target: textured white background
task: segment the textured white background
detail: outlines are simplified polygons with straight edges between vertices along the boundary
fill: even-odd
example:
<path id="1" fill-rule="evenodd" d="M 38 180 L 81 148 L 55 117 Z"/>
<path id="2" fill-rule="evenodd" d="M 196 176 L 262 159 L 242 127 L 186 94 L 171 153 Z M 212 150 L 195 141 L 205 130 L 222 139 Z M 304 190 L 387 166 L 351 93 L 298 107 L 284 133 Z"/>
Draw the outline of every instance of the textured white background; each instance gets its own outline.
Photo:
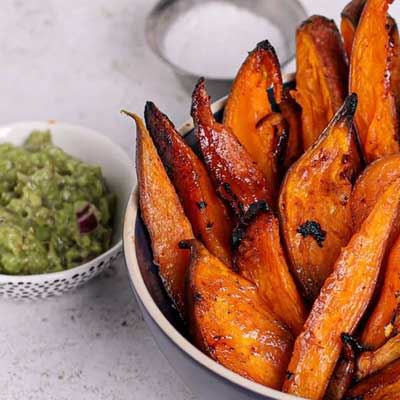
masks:
<path id="1" fill-rule="evenodd" d="M 143 31 L 145 17 L 154 3 L 152 0 L 1 0 L 0 23 L 0 124 L 23 120 L 56 119 L 89 126 L 105 133 L 132 154 L 134 135 L 130 123 L 118 114 L 121 107 L 141 111 L 145 100 L 152 99 L 178 124 L 188 117 L 189 96 L 179 85 L 175 77 L 146 47 Z M 193 398 L 157 349 L 144 324 L 130 290 L 124 268 L 121 262 L 112 273 L 98 279 L 75 293 L 60 298 L 32 304 L 17 304 L 0 300 L 0 399 L 34 400 L 127 400 L 131 399 L 160 400 L 188 400 Z M 303 0 L 310 13 L 321 13 L 337 18 L 346 0 Z M 400 15 L 397 8 L 392 14 Z"/>

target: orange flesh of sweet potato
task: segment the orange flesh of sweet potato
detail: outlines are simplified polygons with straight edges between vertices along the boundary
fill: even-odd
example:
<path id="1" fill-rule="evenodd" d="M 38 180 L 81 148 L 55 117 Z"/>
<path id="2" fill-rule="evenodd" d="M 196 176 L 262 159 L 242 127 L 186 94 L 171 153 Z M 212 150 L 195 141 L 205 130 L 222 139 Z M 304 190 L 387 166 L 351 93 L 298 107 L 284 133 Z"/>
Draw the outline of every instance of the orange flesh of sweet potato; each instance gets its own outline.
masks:
<path id="1" fill-rule="evenodd" d="M 276 102 L 281 102 L 283 86 L 279 61 L 274 49 L 267 40 L 258 44 L 256 48 L 250 53 L 237 74 L 230 93 L 228 99 L 224 114 L 224 125 L 231 130 L 246 149 L 264 175 L 267 181 L 274 190 L 278 185 L 278 172 L 277 159 L 275 152 L 279 138 L 274 125 L 263 120 L 273 111 L 266 90 L 273 85 Z"/>
<path id="2" fill-rule="evenodd" d="M 294 93 L 295 100 L 299 103 L 302 109 L 303 139 L 303 145 L 305 150 L 310 147 L 324 130 L 333 116 L 343 103 L 347 94 L 347 80 L 348 70 L 345 53 L 340 34 L 334 22 L 322 16 L 313 16 L 304 22 L 297 31 L 297 68 L 296 79 L 297 89 Z"/>
<path id="3" fill-rule="evenodd" d="M 194 241 L 192 245 L 192 257 L 188 276 L 187 295 L 187 302 L 190 316 L 189 327 L 196 345 L 212 358 L 231 370 L 254 381 L 273 388 L 280 388 L 285 372 L 292 348 L 292 336 L 288 329 L 280 322 L 276 318 L 258 294 L 257 289 L 253 284 L 233 272 L 215 257 L 211 255 L 201 243 Z"/>
<path id="4" fill-rule="evenodd" d="M 223 125 L 215 121 L 211 108 L 210 99 L 206 91 L 204 82 L 201 78 L 193 93 L 192 114 L 195 125 L 195 131 L 205 163 L 218 191 L 223 198 L 227 201 L 238 216 L 245 214 L 253 204 L 265 202 L 271 205 L 272 201 L 272 189 L 267 183 L 263 175 L 245 149 L 230 130 Z"/>
<path id="5" fill-rule="evenodd" d="M 397 334 L 391 338 L 381 347 L 374 351 L 368 351 L 361 354 L 357 361 L 357 372 L 356 376 L 358 380 L 360 380 L 382 369 L 387 366 L 394 361 L 400 358 L 400 334 Z"/>
<path id="6" fill-rule="evenodd" d="M 361 341 L 366 347 L 370 347 L 376 349 L 383 345 L 386 341 L 391 333 L 389 330 L 398 309 L 400 298 L 400 238 L 398 238 L 390 251 L 385 271 L 383 286 L 376 305 L 372 312 L 362 333 Z"/>
<path id="7" fill-rule="evenodd" d="M 365 379 L 359 383 L 347 393 L 346 400 L 398 400 L 400 392 L 400 359 L 390 365 L 380 372 Z"/>
<path id="8" fill-rule="evenodd" d="M 393 181 L 400 177 L 400 155 L 391 155 L 378 160 L 368 166 L 360 176 L 356 182 L 351 196 L 350 203 L 355 230 L 358 230 L 362 223 L 369 214 L 376 203 L 378 197 Z"/>
<path id="9" fill-rule="evenodd" d="M 150 236 L 155 264 L 159 266 L 159 273 L 163 281 L 166 290 L 173 300 L 182 316 L 184 315 L 184 294 L 185 274 L 189 263 L 190 255 L 188 249 L 180 249 L 179 244 L 182 240 L 194 238 L 190 223 L 184 213 L 182 206 L 165 170 L 150 136 L 142 121 L 137 115 L 126 113 L 135 119 L 137 127 L 137 153 L 136 157 L 139 192 L 139 199 L 141 214 Z"/>
<path id="10" fill-rule="evenodd" d="M 292 276 L 289 271 L 281 244 L 278 219 L 270 212 L 258 215 L 248 226 L 237 250 L 235 258 L 235 264 L 241 275 L 255 284 L 258 288 L 260 294 L 273 312 L 291 329 L 292 333 L 296 336 L 300 334 L 307 316 L 307 312 Z"/>
<path id="11" fill-rule="evenodd" d="M 287 174 L 282 186 L 279 204 L 283 232 L 292 268 L 300 283 L 307 298 L 311 302 L 316 298 L 323 283 L 332 270 L 333 265 L 340 252 L 341 248 L 346 245 L 352 234 L 352 228 L 350 208 L 348 202 L 352 188 L 352 178 L 358 169 L 357 161 L 358 157 L 353 146 L 353 133 L 352 124 L 353 116 L 356 106 L 356 95 L 348 97 L 345 103 L 315 144 L 305 152 L 303 156 L 291 167 Z"/>
<path id="12" fill-rule="evenodd" d="M 217 195 L 212 182 L 203 164 L 181 137 L 170 120 L 152 103 L 146 103 L 145 118 L 147 127 L 151 135 L 168 174 L 178 194 L 186 214 L 190 221 L 195 234 L 212 253 L 228 265 L 232 264 L 231 244 L 232 224 L 228 211 L 225 205 Z"/>
<path id="13" fill-rule="evenodd" d="M 392 27 L 387 22 L 387 13 L 391 0 L 368 0 L 365 6 L 355 35 L 352 53 L 350 71 L 350 90 L 358 94 L 359 98 L 359 104 L 356 115 L 355 120 L 366 161 L 370 162 L 384 156 L 399 152 L 398 131 L 398 119 L 395 95 L 391 74 L 392 64 L 395 51 L 390 35 Z"/>
<path id="14" fill-rule="evenodd" d="M 366 0 L 353 0 L 345 6 L 341 14 L 341 32 L 343 37 L 344 45 L 348 59 L 350 60 L 355 33 L 363 10 L 366 2 Z"/>
<path id="15" fill-rule="evenodd" d="M 289 393 L 314 400 L 322 399 L 343 347 L 341 338 L 343 333 L 353 334 L 365 312 L 372 298 L 377 282 L 382 263 L 393 236 L 398 233 L 400 205 L 400 180 L 396 180 L 382 195 L 374 208 L 358 232 L 354 234 L 348 245 L 343 249 L 335 264 L 333 272 L 326 281 L 318 297 L 306 322 L 303 333 L 297 338 L 291 360 L 288 369 L 290 373 L 284 384 L 284 390 Z"/>
<path id="16" fill-rule="evenodd" d="M 286 122 L 288 127 L 288 138 L 286 150 L 284 155 L 283 170 L 287 171 L 292 164 L 300 157 L 303 152 L 302 135 L 301 109 L 292 97 L 289 90 L 284 90 L 282 102 L 279 105 L 282 116 Z"/>

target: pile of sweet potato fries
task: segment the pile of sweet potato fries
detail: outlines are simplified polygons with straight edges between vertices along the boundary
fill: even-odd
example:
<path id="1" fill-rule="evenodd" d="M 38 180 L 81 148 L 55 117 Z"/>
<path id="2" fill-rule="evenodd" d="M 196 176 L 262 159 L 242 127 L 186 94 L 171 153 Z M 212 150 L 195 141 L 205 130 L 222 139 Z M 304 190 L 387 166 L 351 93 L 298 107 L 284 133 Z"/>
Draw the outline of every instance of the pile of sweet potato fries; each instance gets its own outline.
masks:
<path id="1" fill-rule="evenodd" d="M 390 0 L 353 0 L 342 12 L 341 34 L 333 21 L 321 16 L 312 16 L 298 28 L 296 89 L 283 86 L 280 65 L 273 47 L 268 41 L 261 42 L 248 56 L 238 73 L 227 101 L 222 123 L 215 120 L 203 79 L 194 88 L 191 111 L 198 147 L 197 153 L 185 143 L 170 120 L 152 103 L 146 103 L 145 123 L 137 116 L 131 113 L 137 124 L 137 168 L 141 214 L 150 236 L 154 259 L 166 289 L 188 327 L 193 343 L 212 358 L 233 371 L 258 383 L 308 399 L 400 399 L 400 153 L 399 136 L 400 86 L 400 41 L 396 23 L 388 14 Z M 274 102 L 266 92 L 272 87 Z"/>

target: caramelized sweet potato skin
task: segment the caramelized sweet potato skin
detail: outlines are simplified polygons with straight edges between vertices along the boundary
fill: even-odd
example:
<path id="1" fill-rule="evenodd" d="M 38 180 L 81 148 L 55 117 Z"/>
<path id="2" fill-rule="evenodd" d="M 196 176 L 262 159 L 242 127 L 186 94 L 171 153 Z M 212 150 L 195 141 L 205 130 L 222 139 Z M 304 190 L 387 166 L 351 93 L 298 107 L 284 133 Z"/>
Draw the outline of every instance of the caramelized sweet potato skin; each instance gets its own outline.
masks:
<path id="1" fill-rule="evenodd" d="M 292 97 L 289 90 L 284 90 L 282 102 L 279 105 L 282 116 L 287 123 L 288 137 L 286 149 L 284 155 L 283 168 L 286 172 L 292 164 L 300 157 L 303 152 L 302 133 L 301 108 Z"/>
<path id="2" fill-rule="evenodd" d="M 212 358 L 233 371 L 249 379 L 273 388 L 280 388 L 282 383 L 292 347 L 292 336 L 288 329 L 280 322 L 276 318 L 258 294 L 257 289 L 253 284 L 233 272 L 216 258 L 210 254 L 200 242 L 193 241 L 191 261 L 188 277 L 187 292 L 187 300 L 190 318 L 189 327 L 193 338 L 196 345 Z"/>
<path id="3" fill-rule="evenodd" d="M 235 258 L 235 264 L 241 275 L 255 284 L 258 288 L 261 296 L 279 319 L 285 322 L 295 336 L 300 334 L 307 316 L 307 312 L 302 299 L 287 265 L 281 243 L 278 219 L 271 212 L 259 214 L 249 225 L 237 250 Z"/>
<path id="4" fill-rule="evenodd" d="M 352 193 L 350 201 L 353 221 L 355 230 L 358 230 L 362 223 L 369 214 L 376 203 L 378 197 L 393 181 L 400 177 L 400 155 L 391 155 L 393 156 L 388 156 L 371 163 L 364 171 L 357 180 Z"/>
<path id="5" fill-rule="evenodd" d="M 325 129 L 331 119 L 343 103 L 347 94 L 347 82 L 348 70 L 346 57 L 339 31 L 333 21 L 321 16 L 312 16 L 301 25 L 297 32 L 297 71 L 296 75 L 297 89 L 294 93 L 295 99 L 302 108 L 303 142 L 304 150 L 308 149 Z"/>
<path id="6" fill-rule="evenodd" d="M 357 384 L 355 387 L 350 390 L 344 400 L 395 400 L 399 398 L 400 388 L 400 359 L 387 367 L 383 370 L 376 374 L 371 376 Z"/>
<path id="7" fill-rule="evenodd" d="M 341 14 L 341 32 L 343 37 L 344 45 L 348 59 L 350 60 L 355 33 L 363 10 L 366 2 L 366 0 L 352 0 L 346 6 L 343 10 Z"/>
<path id="8" fill-rule="evenodd" d="M 189 264 L 190 252 L 186 249 L 179 248 L 180 241 L 194 238 L 190 223 L 185 215 L 181 204 L 173 186 L 169 179 L 150 136 L 141 119 L 136 115 L 125 112 L 135 120 L 137 127 L 137 143 L 136 166 L 138 179 L 140 208 L 142 217 L 150 236 L 155 264 L 159 267 L 159 273 L 163 281 L 166 290 L 176 305 L 179 312 L 183 317 L 185 308 L 184 301 L 184 290 L 186 270 Z"/>
<path id="9" fill-rule="evenodd" d="M 392 27 L 387 23 L 388 9 L 391 0 L 367 0 L 355 35 L 352 53 L 350 71 L 350 90 L 357 93 L 359 97 L 359 106 L 356 114 L 355 121 L 366 161 L 370 162 L 387 155 L 398 153 L 400 149 L 399 144 L 398 131 L 399 127 L 395 93 L 391 76 L 392 64 L 396 57 L 394 57 L 396 50 L 393 45 L 391 35 Z"/>
<path id="10" fill-rule="evenodd" d="M 259 168 L 272 188 L 276 188 L 278 184 L 278 169 L 276 153 L 279 136 L 274 125 L 270 121 L 265 119 L 272 111 L 272 107 L 268 98 L 267 89 L 272 85 L 274 89 L 274 94 L 277 102 L 281 102 L 283 86 L 279 61 L 274 49 L 267 40 L 258 44 L 254 50 L 250 53 L 240 69 L 236 77 L 229 95 L 224 115 L 224 125 L 233 132 L 240 142 L 248 152 Z"/>
<path id="11" fill-rule="evenodd" d="M 250 156 L 231 131 L 222 124 L 216 122 L 211 110 L 210 99 L 206 91 L 204 80 L 200 79 L 193 93 L 192 114 L 195 126 L 195 131 L 205 163 L 220 195 L 229 203 L 236 214 L 240 216 L 246 213 L 252 205 L 261 202 L 272 203 L 272 188 L 267 183 L 263 175 Z"/>
<path id="12" fill-rule="evenodd" d="M 363 331 L 361 338 L 362 343 L 367 347 L 374 349 L 378 348 L 384 344 L 392 333 L 389 329 L 395 330 L 400 328 L 393 325 L 394 319 L 399 310 L 400 294 L 400 238 L 398 238 L 390 251 L 385 270 L 384 282 L 376 305 L 371 314 Z"/>
<path id="13" fill-rule="evenodd" d="M 181 137 L 170 120 L 152 103 L 146 103 L 145 118 L 147 127 L 152 137 L 169 177 L 174 185 L 197 238 L 203 242 L 210 252 L 219 258 L 227 265 L 232 265 L 231 243 L 232 225 L 228 211 L 225 205 L 217 195 L 211 180 L 203 164 Z"/>
<path id="14" fill-rule="evenodd" d="M 348 96 L 345 103 L 315 144 L 305 152 L 301 158 L 294 164 L 288 172 L 282 186 L 279 203 L 280 214 L 285 241 L 292 268 L 303 289 L 305 295 L 311 303 L 316 297 L 325 280 L 330 273 L 342 247 L 346 245 L 352 234 L 352 226 L 350 208 L 348 202 L 352 189 L 352 179 L 358 171 L 358 155 L 355 154 L 353 124 L 353 116 L 356 106 L 356 95 Z"/>
<path id="15" fill-rule="evenodd" d="M 377 282 L 381 266 L 388 247 L 391 243 L 393 236 L 398 234 L 398 230 L 400 207 L 400 180 L 396 180 L 382 195 L 373 210 L 363 224 L 360 230 L 354 234 L 349 243 L 342 251 L 335 264 L 333 272 L 326 281 L 313 307 L 302 334 L 296 339 L 293 355 L 289 365 L 290 377 L 285 381 L 284 390 L 289 393 L 314 400 L 322 399 L 342 349 L 342 333 L 353 334 L 365 312 L 372 298 Z"/>
<path id="16" fill-rule="evenodd" d="M 342 356 L 337 365 L 329 383 L 327 390 L 324 397 L 324 400 L 342 400 L 351 385 L 352 385 L 355 371 L 355 352 L 351 344 L 344 342 L 343 345 L 344 347 L 342 352 Z"/>
<path id="17" fill-rule="evenodd" d="M 391 338 L 381 347 L 374 351 L 368 351 L 361 354 L 357 361 L 357 379 L 360 380 L 384 368 L 394 361 L 400 358 L 400 334 L 398 333 Z"/>

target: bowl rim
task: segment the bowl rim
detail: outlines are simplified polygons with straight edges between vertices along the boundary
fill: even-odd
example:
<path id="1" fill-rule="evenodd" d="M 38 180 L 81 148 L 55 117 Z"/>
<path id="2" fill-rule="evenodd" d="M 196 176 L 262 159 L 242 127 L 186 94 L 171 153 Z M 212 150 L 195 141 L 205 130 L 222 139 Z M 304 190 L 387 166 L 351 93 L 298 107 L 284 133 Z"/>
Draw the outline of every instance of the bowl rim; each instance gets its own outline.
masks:
<path id="1" fill-rule="evenodd" d="M 198 349 L 182 335 L 173 326 L 162 313 L 151 296 L 144 282 L 137 260 L 135 244 L 135 229 L 138 212 L 138 189 L 137 185 L 132 192 L 129 200 L 124 221 L 123 238 L 123 242 L 124 254 L 129 275 L 132 284 L 139 298 L 152 320 L 167 337 L 171 341 L 190 358 L 198 364 L 215 374 L 220 378 L 236 386 L 267 398 L 273 398 L 279 400 L 299 400 L 303 398 L 295 396 L 261 385 L 241 376 L 221 365 L 207 356 Z M 225 106 L 227 99 L 227 95 L 212 104 L 212 109 L 214 113 L 221 110 Z M 192 121 L 188 120 L 178 130 L 181 135 L 184 136 L 194 127 Z M 295 74 L 288 74 L 284 76 L 284 82 L 289 82 L 293 80 Z"/>
<path id="2" fill-rule="evenodd" d="M 16 283 L 29 281 L 30 282 L 40 282 L 44 280 L 64 279 L 66 275 L 71 275 L 80 274 L 89 268 L 94 264 L 96 264 L 122 250 L 123 236 L 121 232 L 121 238 L 110 248 L 96 257 L 84 263 L 69 269 L 61 271 L 47 273 L 27 275 L 14 275 L 0 274 L 0 283 Z M 131 165 L 132 162 L 127 152 L 118 144 L 114 142 L 107 136 L 92 128 L 75 124 L 68 123 L 60 120 L 28 120 L 26 121 L 17 121 L 19 122 L 5 124 L 0 126 L 0 133 L 7 130 L 17 129 L 17 127 L 46 125 L 50 127 L 53 126 L 60 126 L 66 129 L 77 130 L 87 133 L 94 137 L 107 143 L 114 151 L 118 151 L 120 156 L 126 160 L 127 165 Z M 0 143 L 4 143 L 1 136 L 0 134 Z"/>

